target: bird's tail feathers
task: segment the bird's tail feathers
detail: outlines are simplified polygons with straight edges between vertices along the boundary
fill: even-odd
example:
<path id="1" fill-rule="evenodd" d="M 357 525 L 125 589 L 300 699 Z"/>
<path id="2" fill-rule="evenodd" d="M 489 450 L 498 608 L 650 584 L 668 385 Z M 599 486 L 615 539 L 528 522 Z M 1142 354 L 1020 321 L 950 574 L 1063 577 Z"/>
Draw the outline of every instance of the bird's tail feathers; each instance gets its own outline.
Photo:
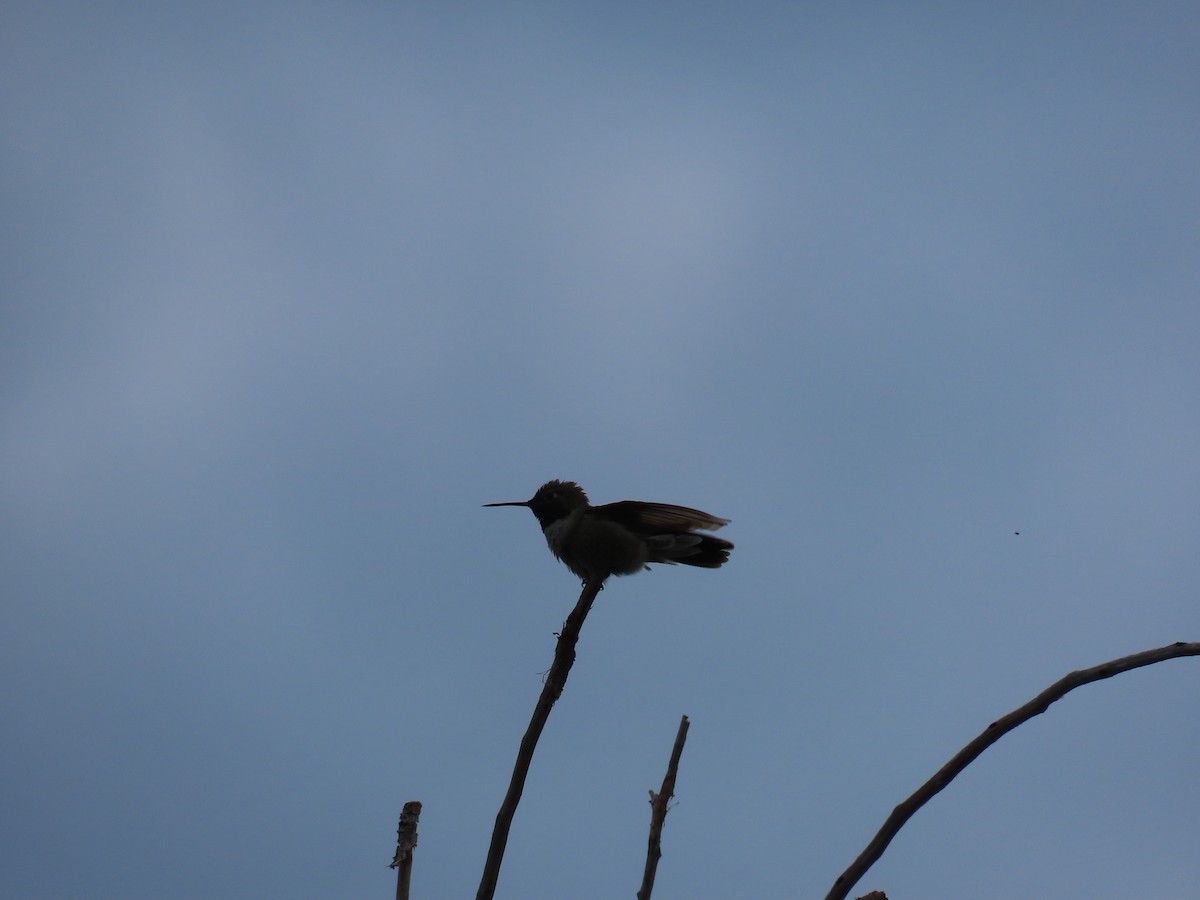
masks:
<path id="1" fill-rule="evenodd" d="M 684 533 L 656 535 L 647 538 L 650 555 L 649 562 L 673 564 L 679 563 L 698 567 L 717 568 L 727 562 L 734 545 L 730 542 L 713 536 L 689 532 Z"/>

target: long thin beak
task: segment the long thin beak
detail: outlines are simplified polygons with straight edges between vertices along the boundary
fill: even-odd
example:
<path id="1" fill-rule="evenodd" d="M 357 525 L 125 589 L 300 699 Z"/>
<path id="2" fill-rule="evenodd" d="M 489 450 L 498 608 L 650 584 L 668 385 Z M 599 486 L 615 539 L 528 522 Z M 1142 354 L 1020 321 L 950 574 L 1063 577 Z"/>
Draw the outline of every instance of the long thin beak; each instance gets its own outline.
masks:
<path id="1" fill-rule="evenodd" d="M 522 501 L 520 502 L 507 502 L 482 504 L 482 506 L 487 507 L 514 506 L 519 506 L 528 507 L 531 501 Z"/>

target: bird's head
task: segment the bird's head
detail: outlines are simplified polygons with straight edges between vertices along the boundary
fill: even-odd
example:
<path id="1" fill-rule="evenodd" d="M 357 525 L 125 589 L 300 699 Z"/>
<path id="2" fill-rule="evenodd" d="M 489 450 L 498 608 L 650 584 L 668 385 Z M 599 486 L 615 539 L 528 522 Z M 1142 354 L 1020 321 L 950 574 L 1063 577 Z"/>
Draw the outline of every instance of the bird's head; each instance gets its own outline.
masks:
<path id="1" fill-rule="evenodd" d="M 570 481 L 551 480 L 540 487 L 530 500 L 521 501 L 483 504 L 488 507 L 505 506 L 522 506 L 530 508 L 543 526 L 566 516 L 576 509 L 587 507 L 589 503 L 587 495 L 579 485 Z"/>

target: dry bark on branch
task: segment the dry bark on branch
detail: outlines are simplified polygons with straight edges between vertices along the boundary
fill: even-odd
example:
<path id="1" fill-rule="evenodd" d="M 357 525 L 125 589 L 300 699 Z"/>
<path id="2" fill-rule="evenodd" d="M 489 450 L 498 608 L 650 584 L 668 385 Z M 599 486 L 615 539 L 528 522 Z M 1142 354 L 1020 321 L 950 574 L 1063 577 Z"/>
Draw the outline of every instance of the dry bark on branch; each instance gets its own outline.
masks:
<path id="1" fill-rule="evenodd" d="M 399 820 L 397 832 L 397 847 L 390 867 L 397 869 L 397 879 L 396 900 L 409 900 L 413 850 L 417 846 L 418 836 L 417 828 L 422 805 L 421 801 L 409 801 L 404 804 Z"/>
<path id="2" fill-rule="evenodd" d="M 637 893 L 637 900 L 650 900 L 658 862 L 661 857 L 661 837 L 669 802 L 673 796 L 678 767 L 690 722 L 685 714 L 681 720 L 666 773 L 659 792 L 650 791 L 650 802 L 652 809 L 652 818 L 648 841 L 647 858 L 641 887 Z"/>

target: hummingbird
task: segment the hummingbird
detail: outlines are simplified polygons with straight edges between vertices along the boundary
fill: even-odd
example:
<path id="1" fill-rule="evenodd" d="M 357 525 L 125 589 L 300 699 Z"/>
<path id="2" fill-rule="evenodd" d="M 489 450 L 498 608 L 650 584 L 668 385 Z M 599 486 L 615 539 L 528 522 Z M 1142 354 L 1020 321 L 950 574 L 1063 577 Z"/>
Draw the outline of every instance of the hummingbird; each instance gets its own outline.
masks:
<path id="1" fill-rule="evenodd" d="M 530 508 L 538 520 L 551 552 L 585 583 L 603 583 L 610 575 L 629 575 L 648 568 L 647 563 L 683 564 L 716 569 L 726 562 L 734 545 L 726 540 L 698 532 L 719 529 L 730 521 L 692 508 L 667 504 L 626 500 L 592 507 L 584 490 L 575 482 L 552 480 L 540 487 L 529 501 L 483 504 L 488 507 L 521 506 Z"/>

